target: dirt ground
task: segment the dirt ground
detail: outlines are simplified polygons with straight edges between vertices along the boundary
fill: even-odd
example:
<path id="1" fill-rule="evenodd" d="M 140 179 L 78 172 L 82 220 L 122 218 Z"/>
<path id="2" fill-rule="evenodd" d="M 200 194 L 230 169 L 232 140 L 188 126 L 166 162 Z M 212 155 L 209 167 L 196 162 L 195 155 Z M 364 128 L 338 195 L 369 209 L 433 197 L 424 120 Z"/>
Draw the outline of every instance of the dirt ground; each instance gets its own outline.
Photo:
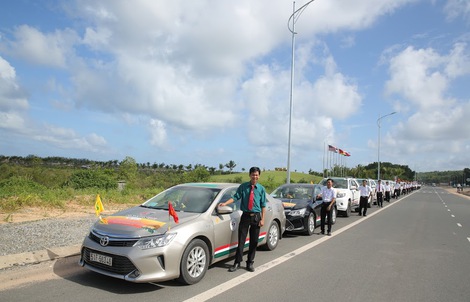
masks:
<path id="1" fill-rule="evenodd" d="M 72 203 L 68 203 L 65 209 L 49 208 L 42 208 L 30 207 L 21 209 L 11 213 L 0 212 L 0 224 L 12 223 L 16 223 L 54 218 L 66 218 L 87 217 L 85 216 L 95 215 L 95 211 L 93 206 L 85 206 Z M 106 205 L 103 214 L 111 214 L 120 210 L 128 208 L 136 205 L 108 205 Z"/>

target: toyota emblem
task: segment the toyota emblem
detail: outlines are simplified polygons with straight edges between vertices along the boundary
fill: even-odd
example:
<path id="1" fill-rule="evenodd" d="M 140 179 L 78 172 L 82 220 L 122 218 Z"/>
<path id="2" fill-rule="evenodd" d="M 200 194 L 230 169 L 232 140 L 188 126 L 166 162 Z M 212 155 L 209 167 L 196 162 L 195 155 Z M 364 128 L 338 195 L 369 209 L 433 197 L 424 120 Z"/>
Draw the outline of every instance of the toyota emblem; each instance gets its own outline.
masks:
<path id="1" fill-rule="evenodd" d="M 100 240 L 100 245 L 103 246 L 107 246 L 109 243 L 109 237 L 105 236 L 103 237 L 101 237 Z"/>

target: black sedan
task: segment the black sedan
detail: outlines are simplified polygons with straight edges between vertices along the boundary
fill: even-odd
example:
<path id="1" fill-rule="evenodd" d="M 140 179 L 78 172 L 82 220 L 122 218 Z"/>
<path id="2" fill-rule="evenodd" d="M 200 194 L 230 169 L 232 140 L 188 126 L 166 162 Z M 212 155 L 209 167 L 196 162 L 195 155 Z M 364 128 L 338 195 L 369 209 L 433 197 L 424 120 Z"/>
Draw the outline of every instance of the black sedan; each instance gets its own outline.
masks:
<path id="1" fill-rule="evenodd" d="M 313 234 L 316 227 L 320 226 L 321 220 L 320 212 L 322 200 L 315 197 L 321 193 L 322 186 L 317 184 L 303 184 L 299 183 L 295 184 L 291 183 L 282 185 L 274 190 L 270 195 L 278 199 L 282 200 L 284 206 L 286 218 L 290 223 L 292 225 L 287 230 L 291 232 L 299 232 L 311 235 Z M 332 224 L 336 223 L 336 218 L 337 210 L 334 206 L 332 216 Z"/>

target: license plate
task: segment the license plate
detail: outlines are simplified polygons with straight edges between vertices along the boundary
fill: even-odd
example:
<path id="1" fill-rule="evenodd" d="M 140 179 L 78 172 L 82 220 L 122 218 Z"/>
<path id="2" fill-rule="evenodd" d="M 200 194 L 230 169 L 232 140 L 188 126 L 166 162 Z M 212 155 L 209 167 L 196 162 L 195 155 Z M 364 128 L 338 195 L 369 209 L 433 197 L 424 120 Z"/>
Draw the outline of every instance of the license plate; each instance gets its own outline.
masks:
<path id="1" fill-rule="evenodd" d="M 90 261 L 101 263 L 110 266 L 112 266 L 112 257 L 107 256 L 95 253 L 90 253 Z"/>

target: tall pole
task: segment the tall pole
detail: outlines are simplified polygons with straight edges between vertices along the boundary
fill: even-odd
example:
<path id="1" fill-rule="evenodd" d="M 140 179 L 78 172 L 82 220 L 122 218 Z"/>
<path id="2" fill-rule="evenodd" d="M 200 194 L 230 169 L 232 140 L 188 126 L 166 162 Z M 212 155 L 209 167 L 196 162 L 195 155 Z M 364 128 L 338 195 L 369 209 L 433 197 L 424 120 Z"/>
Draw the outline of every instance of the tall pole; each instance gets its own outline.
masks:
<path id="1" fill-rule="evenodd" d="M 294 82 L 294 67 L 295 59 L 294 55 L 295 49 L 295 24 L 303 10 L 305 8 L 315 0 L 311 0 L 305 4 L 297 10 L 295 10 L 295 1 L 293 1 L 293 11 L 292 15 L 288 18 L 288 28 L 292 35 L 292 42 L 291 49 L 292 47 L 291 60 L 291 76 L 290 99 L 289 121 L 288 138 L 288 151 L 287 168 L 287 172 L 286 183 L 289 184 L 290 182 L 290 169 L 291 147 L 292 120 L 293 108 L 293 104 Z M 292 29 L 290 22 L 292 18 Z"/>
<path id="2" fill-rule="evenodd" d="M 395 114 L 397 113 L 395 112 L 393 112 L 382 116 L 377 119 L 378 131 L 378 167 L 377 176 L 377 180 L 380 180 L 380 143 L 381 143 L 380 139 L 381 125 L 380 123 L 382 118 Z"/>
<path id="3" fill-rule="evenodd" d="M 292 31 L 289 27 L 292 35 L 291 48 L 291 68 L 290 103 L 289 117 L 288 136 L 288 149 L 287 170 L 287 174 L 286 183 L 289 184 L 290 182 L 290 175 L 291 141 L 292 123 L 293 101 L 294 79 L 294 69 L 295 59 L 294 55 L 295 49 L 295 18 L 292 18 Z M 295 13 L 295 1 L 293 1 L 293 12 L 292 17 Z"/>

